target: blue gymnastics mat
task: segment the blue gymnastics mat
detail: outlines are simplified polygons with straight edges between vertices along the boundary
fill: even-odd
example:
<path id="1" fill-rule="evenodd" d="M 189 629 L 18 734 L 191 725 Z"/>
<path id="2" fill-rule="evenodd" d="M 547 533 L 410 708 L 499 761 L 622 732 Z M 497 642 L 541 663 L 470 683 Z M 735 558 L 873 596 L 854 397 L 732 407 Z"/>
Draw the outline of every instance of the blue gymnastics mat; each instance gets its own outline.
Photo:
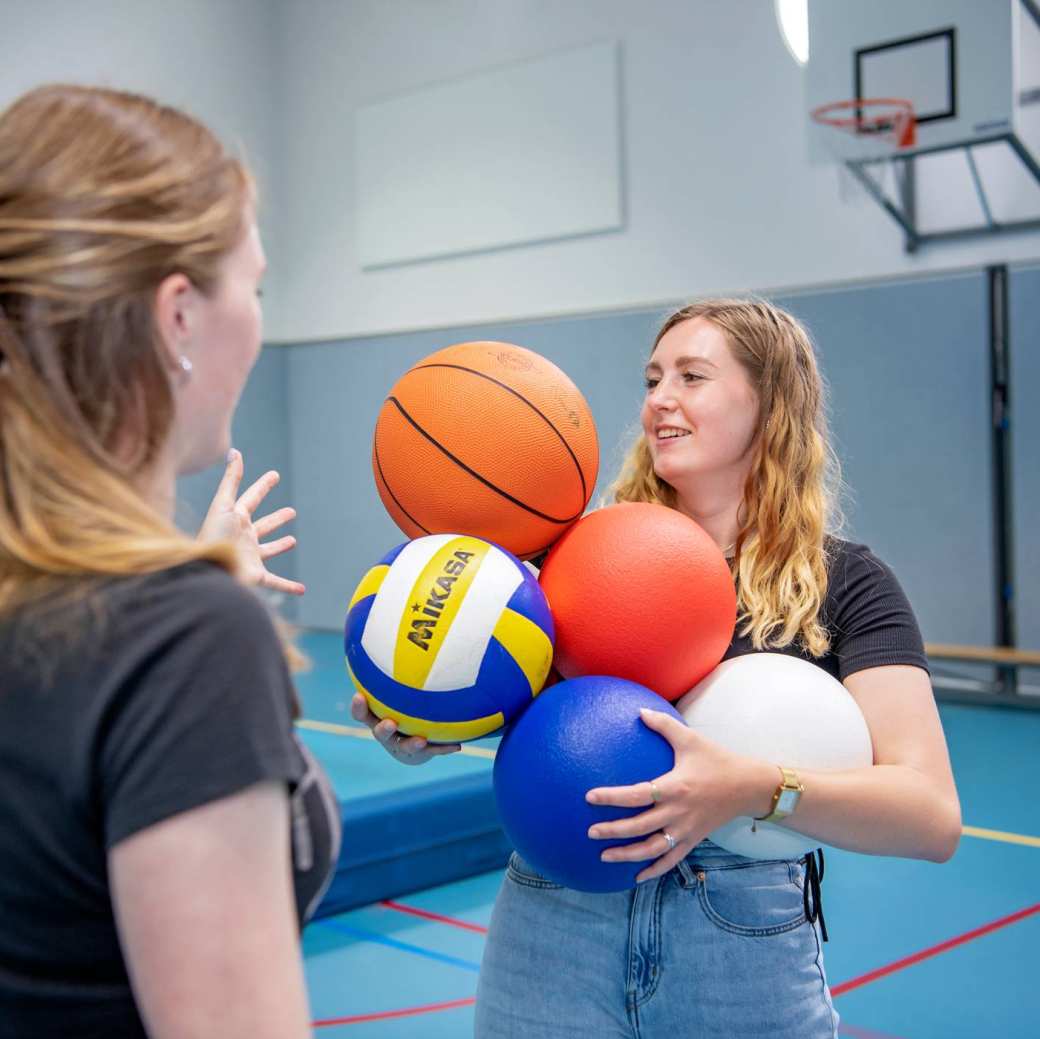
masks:
<path id="1" fill-rule="evenodd" d="M 338 633 L 309 631 L 298 642 L 313 664 L 311 670 L 296 677 L 304 715 L 297 721 L 298 734 L 328 772 L 340 806 L 343 825 L 342 848 L 336 873 L 315 917 L 323 917 L 504 867 L 511 849 L 498 821 L 492 786 L 491 769 L 497 738 L 465 743 L 462 753 L 441 757 L 421 766 L 407 766 L 391 758 L 350 715 L 349 705 L 353 692 L 345 667 L 342 638 Z"/>

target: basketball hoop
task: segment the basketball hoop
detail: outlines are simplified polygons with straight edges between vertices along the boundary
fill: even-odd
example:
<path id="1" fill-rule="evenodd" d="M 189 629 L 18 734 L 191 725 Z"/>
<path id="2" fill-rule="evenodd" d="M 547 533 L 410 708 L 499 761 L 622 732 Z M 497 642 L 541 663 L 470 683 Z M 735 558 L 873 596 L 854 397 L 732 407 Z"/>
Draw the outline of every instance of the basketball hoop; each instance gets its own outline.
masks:
<path id="1" fill-rule="evenodd" d="M 887 138 L 899 149 L 910 148 L 916 144 L 916 122 L 912 104 L 909 100 L 894 98 L 858 98 L 827 103 L 810 110 L 812 119 L 821 124 L 846 131 L 860 137 Z"/>

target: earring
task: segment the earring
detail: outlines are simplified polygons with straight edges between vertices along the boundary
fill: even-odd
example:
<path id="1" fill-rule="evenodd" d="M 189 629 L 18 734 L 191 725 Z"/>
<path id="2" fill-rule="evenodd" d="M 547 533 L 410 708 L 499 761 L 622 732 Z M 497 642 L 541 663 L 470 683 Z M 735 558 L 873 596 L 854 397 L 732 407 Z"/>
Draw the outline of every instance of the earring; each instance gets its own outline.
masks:
<path id="1" fill-rule="evenodd" d="M 182 381 L 187 382 L 191 377 L 193 370 L 193 364 L 186 356 L 182 354 L 179 359 L 178 364 L 183 376 Z"/>

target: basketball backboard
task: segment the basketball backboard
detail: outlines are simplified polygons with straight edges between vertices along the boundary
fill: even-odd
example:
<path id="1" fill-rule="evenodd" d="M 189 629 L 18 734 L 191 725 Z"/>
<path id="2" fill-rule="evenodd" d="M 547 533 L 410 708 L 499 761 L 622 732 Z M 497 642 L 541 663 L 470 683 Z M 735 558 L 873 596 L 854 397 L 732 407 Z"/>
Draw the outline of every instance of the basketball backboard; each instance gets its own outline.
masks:
<path id="1" fill-rule="evenodd" d="M 929 240 L 1035 226 L 1040 218 L 1040 9 L 1033 0 L 809 0 L 809 60 L 805 71 L 810 160 L 842 165 L 904 228 L 909 249 Z M 879 98 L 911 103 L 917 127 L 912 144 L 885 130 L 884 107 L 867 103 Z M 852 102 L 843 130 L 819 121 L 833 102 Z"/>

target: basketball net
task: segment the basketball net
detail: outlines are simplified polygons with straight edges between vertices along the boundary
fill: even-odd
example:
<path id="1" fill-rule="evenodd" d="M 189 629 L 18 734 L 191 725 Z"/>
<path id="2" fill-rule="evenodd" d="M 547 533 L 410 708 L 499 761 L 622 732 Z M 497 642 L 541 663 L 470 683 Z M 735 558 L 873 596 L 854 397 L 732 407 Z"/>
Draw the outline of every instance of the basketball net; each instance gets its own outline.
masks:
<path id="1" fill-rule="evenodd" d="M 846 165 L 847 160 L 861 160 L 871 165 L 871 175 L 884 194 L 894 200 L 898 195 L 894 158 L 900 151 L 916 146 L 916 121 L 911 101 L 899 98 L 859 98 L 830 102 L 812 109 L 809 116 L 824 127 L 844 132 L 842 137 L 834 136 L 829 145 L 838 162 L 839 174 L 839 194 L 844 203 L 867 200 L 867 194 Z"/>

